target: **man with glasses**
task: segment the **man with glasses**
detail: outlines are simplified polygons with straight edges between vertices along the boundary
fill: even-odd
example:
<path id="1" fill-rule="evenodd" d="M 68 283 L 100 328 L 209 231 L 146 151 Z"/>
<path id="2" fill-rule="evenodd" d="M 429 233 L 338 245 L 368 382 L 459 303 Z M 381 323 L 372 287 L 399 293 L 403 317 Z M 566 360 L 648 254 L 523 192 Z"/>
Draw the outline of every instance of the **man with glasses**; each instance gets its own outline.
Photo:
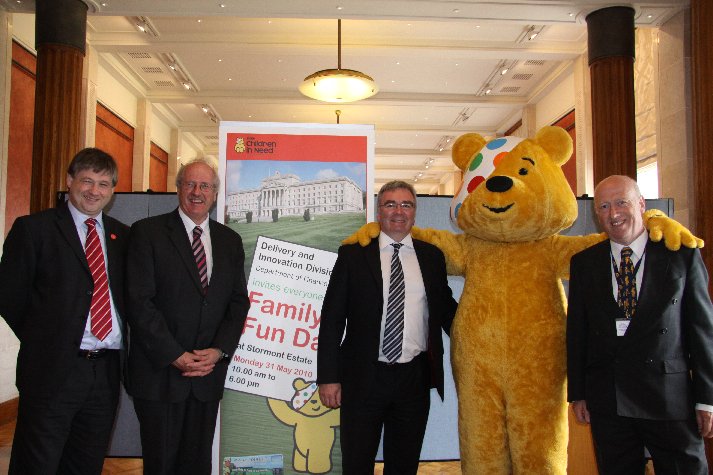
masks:
<path id="1" fill-rule="evenodd" d="M 244 273 L 244 252 L 241 238 L 236 232 L 209 218 L 209 213 L 217 198 L 219 179 L 213 166 L 202 158 L 181 166 L 176 178 L 179 207 L 173 212 L 139 221 L 132 226 L 127 261 L 127 302 L 130 333 L 128 392 L 132 395 L 140 426 L 145 474 L 185 475 L 211 474 L 211 450 L 217 414 L 229 360 L 237 346 L 249 306 Z"/>
<path id="2" fill-rule="evenodd" d="M 117 165 L 110 155 L 96 148 L 88 148 L 77 153 L 67 169 L 68 202 L 51 209 L 18 218 L 6 238 L 0 268 L 0 313 L 20 341 L 16 383 L 19 393 L 19 405 L 9 470 L 9 474 L 34 475 L 61 473 L 96 475 L 101 473 L 118 403 L 122 349 L 125 341 L 124 266 L 128 227 L 102 212 L 111 199 L 118 179 Z"/>
<path id="3" fill-rule="evenodd" d="M 317 358 L 319 391 L 322 402 L 330 408 L 341 407 L 340 435 L 344 475 L 372 473 L 383 427 L 385 473 L 416 474 L 430 406 L 430 388 L 435 387 L 443 398 L 443 346 L 441 328 L 448 332 L 457 306 L 447 282 L 444 255 L 436 247 L 412 238 L 410 231 L 415 221 L 416 195 L 412 185 L 401 181 L 392 181 L 383 186 L 377 196 L 377 218 L 381 228 L 380 237 L 365 247 L 355 244 L 340 247 L 323 305 Z"/>

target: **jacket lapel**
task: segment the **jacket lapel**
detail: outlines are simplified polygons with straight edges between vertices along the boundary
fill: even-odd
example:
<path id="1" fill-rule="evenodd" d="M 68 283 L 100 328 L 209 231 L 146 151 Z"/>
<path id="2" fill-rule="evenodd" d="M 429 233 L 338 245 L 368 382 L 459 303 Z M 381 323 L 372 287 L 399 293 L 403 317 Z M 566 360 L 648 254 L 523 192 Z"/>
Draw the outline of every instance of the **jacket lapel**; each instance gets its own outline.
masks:
<path id="1" fill-rule="evenodd" d="M 383 299 L 383 278 L 382 276 L 379 243 L 378 239 L 373 239 L 364 249 L 364 253 L 368 268 L 371 275 L 374 280 L 377 289 L 379 289 L 378 293 L 378 300 L 382 309 L 384 304 Z"/>
<path id="2" fill-rule="evenodd" d="M 61 233 L 68 243 L 73 252 L 80 261 L 84 269 L 90 274 L 91 274 L 83 247 L 82 247 L 78 232 L 67 204 L 65 202 L 56 209 L 57 213 L 57 224 Z"/>
<path id="3" fill-rule="evenodd" d="M 177 209 L 170 215 L 167 223 L 169 238 L 175 247 L 180 257 L 187 269 L 192 279 L 198 290 L 202 292 L 202 288 L 197 266 L 191 248 L 191 244 Z"/>

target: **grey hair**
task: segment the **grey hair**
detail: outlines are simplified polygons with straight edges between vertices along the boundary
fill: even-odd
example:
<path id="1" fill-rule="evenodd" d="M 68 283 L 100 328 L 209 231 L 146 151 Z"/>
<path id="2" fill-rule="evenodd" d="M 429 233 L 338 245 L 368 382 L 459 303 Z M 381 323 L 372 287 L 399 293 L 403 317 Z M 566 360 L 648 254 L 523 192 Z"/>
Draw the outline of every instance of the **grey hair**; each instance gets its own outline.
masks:
<path id="1" fill-rule="evenodd" d="M 416 203 L 416 193 L 415 188 L 411 184 L 404 181 L 398 180 L 395 180 L 388 182 L 382 186 L 377 195 L 377 204 L 381 204 L 381 200 L 382 196 L 385 192 L 393 191 L 399 189 L 405 189 L 409 191 L 412 195 L 414 199 L 414 206 Z"/>

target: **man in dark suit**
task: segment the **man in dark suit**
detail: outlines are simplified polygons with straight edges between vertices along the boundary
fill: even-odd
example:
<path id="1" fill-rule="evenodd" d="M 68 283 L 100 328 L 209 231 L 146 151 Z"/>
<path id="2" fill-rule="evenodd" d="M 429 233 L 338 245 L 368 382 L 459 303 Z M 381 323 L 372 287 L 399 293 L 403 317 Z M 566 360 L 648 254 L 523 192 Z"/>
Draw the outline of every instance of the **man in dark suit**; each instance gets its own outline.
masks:
<path id="1" fill-rule="evenodd" d="M 69 201 L 53 209 L 18 218 L 6 238 L 0 268 L 0 312 L 20 341 L 16 381 L 19 392 L 19 405 L 9 470 L 10 474 L 100 474 L 109 441 L 119 395 L 124 310 L 123 299 L 124 264 L 128 227 L 101 212 L 111 199 L 118 178 L 117 167 L 111 156 L 98 149 L 88 148 L 79 152 L 70 163 L 66 179 Z"/>
<path id="2" fill-rule="evenodd" d="M 323 305 L 319 336 L 317 380 L 321 399 L 329 408 L 341 407 L 340 433 L 344 475 L 373 473 L 375 458 L 383 426 L 385 473 L 416 474 L 430 406 L 430 388 L 435 387 L 443 398 L 443 348 L 441 328 L 448 332 L 457 306 L 447 282 L 444 256 L 435 246 L 413 239 L 409 233 L 415 221 L 416 197 L 413 187 L 405 182 L 395 181 L 384 185 L 379 192 L 377 217 L 382 233 L 366 247 L 355 244 L 340 247 Z"/>
<path id="3" fill-rule="evenodd" d="M 595 190 L 594 205 L 600 224 L 611 238 L 572 257 L 567 329 L 568 369 L 568 398 L 579 421 L 591 425 L 600 474 L 643 474 L 645 470 L 644 447 L 648 449 L 652 457 L 656 474 L 679 474 L 692 475 L 708 473 L 702 437 L 712 437 L 713 395 L 713 307 L 707 290 L 708 276 L 698 249 L 667 250 L 662 243 L 654 243 L 649 240 L 642 221 L 645 203 L 634 180 L 624 176 L 612 176 L 603 180 Z"/>
<path id="4" fill-rule="evenodd" d="M 184 165 L 179 171 L 176 179 L 179 207 L 173 212 L 139 221 L 132 226 L 127 261 L 127 301 L 130 336 L 128 393 L 133 396 L 134 405 L 140 424 L 145 474 L 185 475 L 209 474 L 211 469 L 211 450 L 217 414 L 229 360 L 237 346 L 249 306 L 244 273 L 244 252 L 240 236 L 228 227 L 209 219 L 209 212 L 217 198 L 219 179 L 215 170 L 207 161 L 198 159 Z"/>

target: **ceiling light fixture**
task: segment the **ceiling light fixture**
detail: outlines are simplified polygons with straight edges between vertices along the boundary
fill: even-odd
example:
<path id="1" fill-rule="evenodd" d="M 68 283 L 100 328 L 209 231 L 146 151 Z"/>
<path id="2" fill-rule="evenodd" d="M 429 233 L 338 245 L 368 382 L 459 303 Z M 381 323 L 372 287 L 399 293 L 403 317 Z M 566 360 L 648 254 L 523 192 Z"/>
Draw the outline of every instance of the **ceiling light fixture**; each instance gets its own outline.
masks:
<path id="1" fill-rule="evenodd" d="M 341 19 L 338 19 L 338 62 L 337 69 L 327 69 L 316 72 L 306 77 L 299 87 L 300 92 L 306 96 L 320 101 L 341 103 L 358 101 L 372 96 L 378 92 L 378 87 L 371 77 L 359 71 L 341 68 Z"/>
<path id="2" fill-rule="evenodd" d="M 151 36 L 156 38 L 160 37 L 160 33 L 156 27 L 147 17 L 143 16 L 134 17 L 134 23 L 138 30 Z"/>

